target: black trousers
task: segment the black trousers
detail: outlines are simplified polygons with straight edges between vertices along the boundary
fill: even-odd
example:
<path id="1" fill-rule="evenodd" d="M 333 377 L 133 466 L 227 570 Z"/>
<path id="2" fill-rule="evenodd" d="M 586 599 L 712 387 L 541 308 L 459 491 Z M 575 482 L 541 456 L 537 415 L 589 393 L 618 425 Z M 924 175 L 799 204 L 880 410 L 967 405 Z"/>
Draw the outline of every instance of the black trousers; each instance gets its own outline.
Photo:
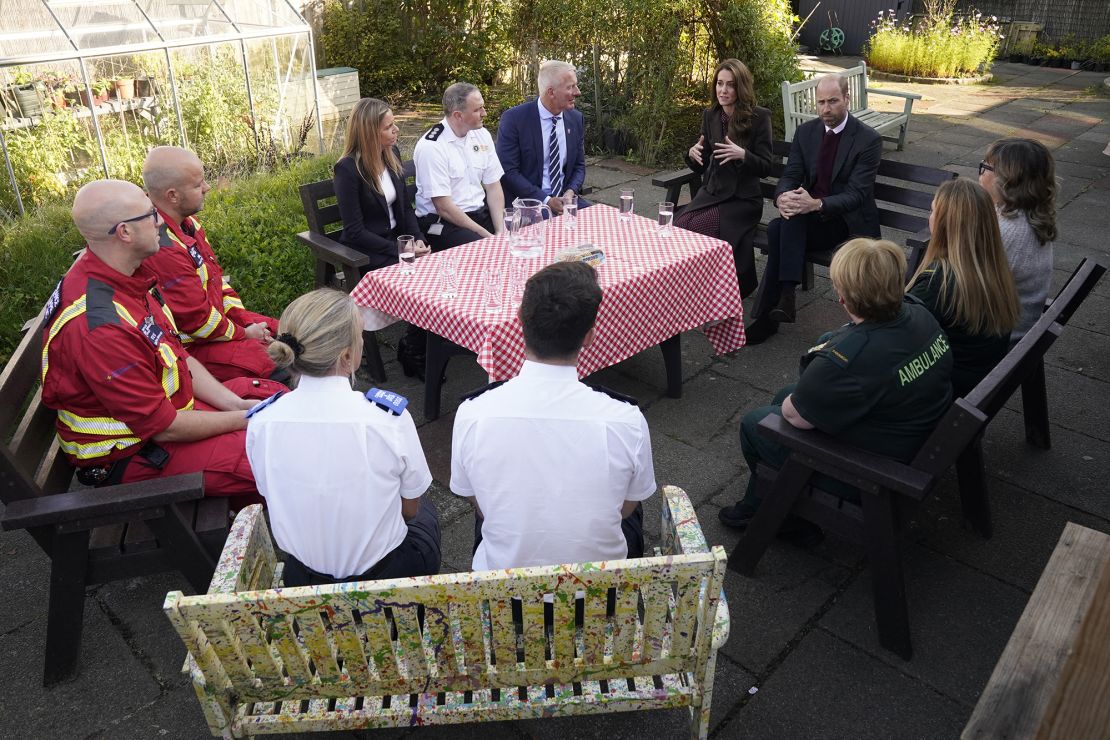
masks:
<path id="1" fill-rule="evenodd" d="M 484 238 L 478 233 L 451 223 L 444 219 L 440 219 L 437 215 L 432 214 L 418 218 L 421 229 L 425 234 L 432 251 L 436 252 Z M 488 208 L 484 206 L 479 210 L 467 212 L 467 216 L 484 228 L 493 233 L 495 229 Z M 442 224 L 444 230 L 438 235 L 429 234 L 429 228 L 438 221 Z"/>
<path id="2" fill-rule="evenodd" d="M 757 319 L 778 304 L 782 282 L 801 283 L 804 275 L 804 267 L 807 253 L 828 251 L 838 246 L 849 237 L 848 225 L 841 217 L 822 218 L 818 212 L 792 216 L 790 219 L 774 218 L 768 226 L 768 256 L 759 297 L 753 316 Z"/>
<path id="3" fill-rule="evenodd" d="M 421 500 L 421 506 L 417 516 L 407 522 L 408 533 L 403 542 L 368 570 L 362 573 L 339 578 L 312 570 L 291 554 L 287 555 L 282 580 L 286 587 L 330 584 L 371 580 L 377 580 L 438 574 L 441 560 L 440 531 L 437 510 L 426 494 Z"/>
<path id="4" fill-rule="evenodd" d="M 621 523 L 621 528 L 627 543 L 627 558 L 642 558 L 644 554 L 643 509 L 642 503 L 639 503 L 635 509 L 628 517 L 622 518 Z M 474 536 L 472 554 L 476 551 L 483 538 L 482 533 L 482 526 L 484 519 L 475 513 Z"/>

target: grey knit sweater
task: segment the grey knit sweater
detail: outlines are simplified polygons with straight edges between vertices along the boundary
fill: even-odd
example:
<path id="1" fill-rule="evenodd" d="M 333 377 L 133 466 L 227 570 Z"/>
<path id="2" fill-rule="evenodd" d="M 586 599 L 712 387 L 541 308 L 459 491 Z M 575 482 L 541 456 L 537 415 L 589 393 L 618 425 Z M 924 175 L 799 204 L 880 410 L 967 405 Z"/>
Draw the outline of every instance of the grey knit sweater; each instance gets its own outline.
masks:
<path id="1" fill-rule="evenodd" d="M 1003 215 L 999 210 L 999 222 L 1003 243 L 1014 277 L 1021 306 L 1019 323 L 1011 335 L 1011 341 L 1017 341 L 1031 328 L 1041 314 L 1051 286 L 1053 266 L 1053 243 L 1040 244 L 1024 213 L 1020 211 L 1012 216 Z"/>

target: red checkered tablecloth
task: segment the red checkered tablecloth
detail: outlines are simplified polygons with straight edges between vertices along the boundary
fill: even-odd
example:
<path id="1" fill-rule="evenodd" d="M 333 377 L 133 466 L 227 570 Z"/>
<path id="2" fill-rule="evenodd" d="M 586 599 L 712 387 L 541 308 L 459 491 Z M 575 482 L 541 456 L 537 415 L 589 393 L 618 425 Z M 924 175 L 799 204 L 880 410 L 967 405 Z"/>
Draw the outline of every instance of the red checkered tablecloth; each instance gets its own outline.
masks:
<path id="1" fill-rule="evenodd" d="M 525 260 L 510 256 L 506 235 L 487 238 L 449 250 L 458 258 L 458 289 L 455 298 L 442 298 L 439 263 L 445 252 L 418 258 L 413 274 L 402 274 L 397 265 L 368 272 L 351 293 L 357 304 L 416 324 L 476 353 L 479 365 L 496 381 L 516 376 L 524 359 L 523 337 L 516 307 L 510 294 L 511 262 L 523 262 L 528 275 L 553 262 L 560 251 L 588 242 L 605 250 L 605 260 L 597 269 L 604 298 L 598 314 L 596 341 L 580 355 L 578 368 L 581 378 L 614 364 L 679 333 L 701 327 L 718 354 L 734 351 L 745 344 L 742 307 L 731 248 L 726 242 L 677 228 L 668 238 L 656 234 L 656 221 L 633 215 L 631 222 L 620 222 L 615 208 L 599 204 L 579 211 L 576 229 L 565 229 L 562 216 L 548 222 L 546 247 L 541 257 Z M 484 304 L 483 271 L 492 266 L 501 267 L 504 295 L 501 311 L 488 313 Z"/>

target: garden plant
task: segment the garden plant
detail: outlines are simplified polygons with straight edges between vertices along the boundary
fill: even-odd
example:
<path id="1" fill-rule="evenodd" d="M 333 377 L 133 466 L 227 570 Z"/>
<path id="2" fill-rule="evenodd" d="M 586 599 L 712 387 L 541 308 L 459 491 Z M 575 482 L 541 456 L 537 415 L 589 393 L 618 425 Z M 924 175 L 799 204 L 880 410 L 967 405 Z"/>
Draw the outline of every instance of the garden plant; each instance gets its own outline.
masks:
<path id="1" fill-rule="evenodd" d="M 966 15 L 956 15 L 955 10 L 956 0 L 925 0 L 926 13 L 919 19 L 899 19 L 893 11 L 881 11 L 872 25 L 873 30 L 864 52 L 868 64 L 876 70 L 915 77 L 938 78 L 952 78 L 974 76 L 987 70 L 997 51 L 1002 37 L 997 17 L 973 11 Z"/>

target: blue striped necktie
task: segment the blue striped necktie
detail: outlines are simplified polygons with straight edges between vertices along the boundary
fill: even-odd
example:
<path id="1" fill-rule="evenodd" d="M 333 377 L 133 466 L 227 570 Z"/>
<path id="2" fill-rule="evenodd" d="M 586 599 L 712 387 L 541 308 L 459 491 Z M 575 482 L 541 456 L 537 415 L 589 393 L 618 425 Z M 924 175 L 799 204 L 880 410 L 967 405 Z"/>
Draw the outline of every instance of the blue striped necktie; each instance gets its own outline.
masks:
<path id="1" fill-rule="evenodd" d="M 548 154 L 548 166 L 551 185 L 551 195 L 557 197 L 561 196 L 563 184 L 563 174 L 560 165 L 560 151 L 557 133 L 557 129 L 560 116 L 556 116 L 551 119 L 552 124 Z"/>

